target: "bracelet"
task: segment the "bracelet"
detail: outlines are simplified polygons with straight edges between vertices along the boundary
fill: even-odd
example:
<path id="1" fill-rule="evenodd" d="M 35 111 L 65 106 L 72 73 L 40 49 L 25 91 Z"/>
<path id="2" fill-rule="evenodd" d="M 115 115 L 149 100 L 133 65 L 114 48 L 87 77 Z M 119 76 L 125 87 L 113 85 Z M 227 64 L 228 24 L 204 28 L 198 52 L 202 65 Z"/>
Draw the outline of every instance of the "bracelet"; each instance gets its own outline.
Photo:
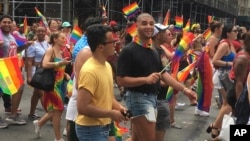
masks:
<path id="1" fill-rule="evenodd" d="M 185 91 L 189 88 L 185 87 L 184 88 L 182 91 L 184 94 L 185 92 Z"/>
<path id="2" fill-rule="evenodd" d="M 59 66 L 59 62 L 55 62 L 55 67 L 58 67 Z"/>

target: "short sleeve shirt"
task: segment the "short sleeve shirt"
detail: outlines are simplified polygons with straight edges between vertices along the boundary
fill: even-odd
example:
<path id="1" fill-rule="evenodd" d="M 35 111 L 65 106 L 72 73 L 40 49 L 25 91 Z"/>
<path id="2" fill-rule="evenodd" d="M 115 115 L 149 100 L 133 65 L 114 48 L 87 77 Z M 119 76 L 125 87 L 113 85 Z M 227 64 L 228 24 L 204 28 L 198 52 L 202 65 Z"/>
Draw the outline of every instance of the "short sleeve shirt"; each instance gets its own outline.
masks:
<path id="1" fill-rule="evenodd" d="M 49 46 L 48 42 L 46 41 L 41 42 L 35 41 L 33 45 L 30 46 L 27 50 L 27 57 L 34 57 L 34 61 L 37 62 L 41 62 L 42 58 L 45 53 L 45 52 Z"/>
<path id="2" fill-rule="evenodd" d="M 2 34 L 3 39 L 4 43 L 3 42 L 2 53 L 3 51 L 1 58 L 16 56 L 17 54 L 17 44 L 15 38 L 10 34 Z"/>

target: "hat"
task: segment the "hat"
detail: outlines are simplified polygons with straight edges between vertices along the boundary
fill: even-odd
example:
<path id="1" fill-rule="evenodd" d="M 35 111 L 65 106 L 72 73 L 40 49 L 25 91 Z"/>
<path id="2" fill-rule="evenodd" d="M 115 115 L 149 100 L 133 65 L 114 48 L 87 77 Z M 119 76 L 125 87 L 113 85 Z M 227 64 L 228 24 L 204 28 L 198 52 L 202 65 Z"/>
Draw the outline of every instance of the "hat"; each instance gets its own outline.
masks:
<path id="1" fill-rule="evenodd" d="M 23 23 L 19 25 L 19 27 L 23 27 L 25 25 Z"/>
<path id="2" fill-rule="evenodd" d="M 112 26 L 117 26 L 117 22 L 112 20 L 112 21 L 109 22 L 109 25 Z"/>
<path id="3" fill-rule="evenodd" d="M 71 27 L 71 24 L 70 23 L 66 21 L 67 22 L 63 22 L 62 27 Z"/>
<path id="4" fill-rule="evenodd" d="M 160 31 L 164 31 L 164 30 L 168 29 L 168 26 L 165 26 L 159 23 L 157 23 L 154 25 L 154 29 L 153 36 L 154 36 L 160 32 Z"/>

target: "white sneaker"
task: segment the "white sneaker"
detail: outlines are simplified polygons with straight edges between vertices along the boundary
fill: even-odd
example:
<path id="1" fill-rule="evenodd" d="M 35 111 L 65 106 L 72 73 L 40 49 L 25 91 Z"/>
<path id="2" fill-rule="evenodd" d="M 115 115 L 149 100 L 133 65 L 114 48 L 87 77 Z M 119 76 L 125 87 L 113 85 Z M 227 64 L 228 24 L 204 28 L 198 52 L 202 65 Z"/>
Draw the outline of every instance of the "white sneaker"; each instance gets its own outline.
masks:
<path id="1" fill-rule="evenodd" d="M 41 137 L 40 128 L 38 124 L 39 121 L 38 120 L 34 120 L 33 123 L 35 128 L 35 132 L 38 138 L 40 138 Z"/>
<path id="2" fill-rule="evenodd" d="M 63 133 L 64 136 L 67 136 L 67 132 L 66 128 L 64 128 Z"/>
<path id="3" fill-rule="evenodd" d="M 185 105 L 185 103 L 176 103 L 175 108 L 175 109 L 179 110 L 177 109 L 183 109 Z"/>
<path id="4" fill-rule="evenodd" d="M 197 108 L 195 108 L 194 114 L 199 116 L 208 117 L 209 115 L 209 113 L 205 111 L 200 110 Z"/>
<path id="5" fill-rule="evenodd" d="M 8 116 L 10 117 L 6 118 L 6 122 L 7 121 L 11 124 L 19 125 L 23 125 L 26 124 L 26 121 L 22 119 L 17 115 L 18 116 Z"/>

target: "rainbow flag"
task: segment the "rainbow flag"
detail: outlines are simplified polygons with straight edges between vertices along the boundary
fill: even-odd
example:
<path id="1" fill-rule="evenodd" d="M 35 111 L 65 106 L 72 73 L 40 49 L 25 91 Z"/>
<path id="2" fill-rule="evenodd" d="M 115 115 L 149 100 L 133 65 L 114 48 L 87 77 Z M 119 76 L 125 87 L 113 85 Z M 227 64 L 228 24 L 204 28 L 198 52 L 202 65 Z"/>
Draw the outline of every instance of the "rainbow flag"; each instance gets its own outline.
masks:
<path id="1" fill-rule="evenodd" d="M 190 73 L 190 71 L 194 69 L 195 65 L 195 61 L 194 63 L 190 64 L 182 70 L 177 73 L 177 78 L 179 82 L 184 82 Z"/>
<path id="2" fill-rule="evenodd" d="M 28 27 L 27 16 L 25 15 L 23 23 L 24 27 L 24 34 L 27 35 L 28 33 Z"/>
<path id="3" fill-rule="evenodd" d="M 82 36 L 82 31 L 79 27 L 79 26 L 76 25 L 76 27 L 75 25 L 70 36 L 70 42 L 72 42 L 73 44 L 77 44 L 76 43 Z"/>
<path id="4" fill-rule="evenodd" d="M 35 9 L 35 10 L 37 14 L 40 18 L 41 19 L 44 26 L 45 27 L 47 28 L 48 27 L 48 23 L 45 17 L 37 8 L 36 6 Z"/>
<path id="5" fill-rule="evenodd" d="M 170 10 L 169 8 L 167 12 L 164 20 L 163 25 L 168 26 L 170 17 Z"/>
<path id="6" fill-rule="evenodd" d="M 0 67 L 1 65 L 0 74 L 0 89 L 6 94 L 11 95 L 16 94 L 19 89 L 24 83 L 23 77 L 22 76 L 21 71 L 19 67 L 19 61 L 18 57 L 12 57 L 8 58 L 4 58 L 0 59 Z"/>
<path id="7" fill-rule="evenodd" d="M 193 49 L 189 49 L 187 53 L 187 61 L 189 64 L 193 64 L 192 63 L 197 61 L 198 59 L 198 57 L 199 55 L 195 53 Z"/>
<path id="8" fill-rule="evenodd" d="M 114 122 L 115 130 L 115 135 L 116 141 L 122 141 L 122 138 L 123 134 L 129 131 L 128 128 L 122 127 L 120 126 L 118 122 Z"/>
<path id="9" fill-rule="evenodd" d="M 191 26 L 190 19 L 188 19 L 188 20 L 184 28 L 183 27 L 183 32 L 189 32 L 190 30 L 190 26 L 191 28 L 190 24 Z"/>
<path id="10" fill-rule="evenodd" d="M 16 34 L 12 34 L 16 41 L 17 45 L 17 46 L 21 46 L 25 45 L 25 44 L 27 41 L 27 39 L 23 37 L 20 37 L 20 36 Z"/>
<path id="11" fill-rule="evenodd" d="M 209 37 L 210 37 L 212 33 L 210 29 L 211 28 L 207 28 L 203 33 L 203 36 L 206 41 Z"/>
<path id="12" fill-rule="evenodd" d="M 127 6 L 122 9 L 123 13 L 126 15 L 128 19 L 134 17 L 140 10 L 138 5 L 137 2 L 135 2 Z"/>
<path id="13" fill-rule="evenodd" d="M 183 28 L 183 17 L 177 16 L 175 18 L 176 25 L 175 23 L 175 29 L 180 30 Z"/>
<path id="14" fill-rule="evenodd" d="M 128 33 L 133 37 L 137 34 L 136 23 L 132 23 L 134 24 L 132 25 L 127 29 L 127 33 Z"/>
<path id="15" fill-rule="evenodd" d="M 208 23 L 212 22 L 214 18 L 214 16 L 208 15 L 207 19 L 208 17 Z"/>
<path id="16" fill-rule="evenodd" d="M 183 33 L 183 36 L 176 50 L 175 49 L 175 53 L 172 59 L 171 68 L 172 68 L 171 72 L 173 77 L 176 78 L 177 76 L 177 75 L 179 68 L 179 63 L 181 59 L 182 58 L 184 53 L 188 48 L 189 44 L 191 43 L 194 38 L 194 34 L 191 32 L 186 32 L 188 33 Z"/>
<path id="17" fill-rule="evenodd" d="M 169 86 L 168 89 L 166 96 L 166 101 L 167 99 L 170 103 L 173 97 L 174 90 L 173 87 Z"/>

